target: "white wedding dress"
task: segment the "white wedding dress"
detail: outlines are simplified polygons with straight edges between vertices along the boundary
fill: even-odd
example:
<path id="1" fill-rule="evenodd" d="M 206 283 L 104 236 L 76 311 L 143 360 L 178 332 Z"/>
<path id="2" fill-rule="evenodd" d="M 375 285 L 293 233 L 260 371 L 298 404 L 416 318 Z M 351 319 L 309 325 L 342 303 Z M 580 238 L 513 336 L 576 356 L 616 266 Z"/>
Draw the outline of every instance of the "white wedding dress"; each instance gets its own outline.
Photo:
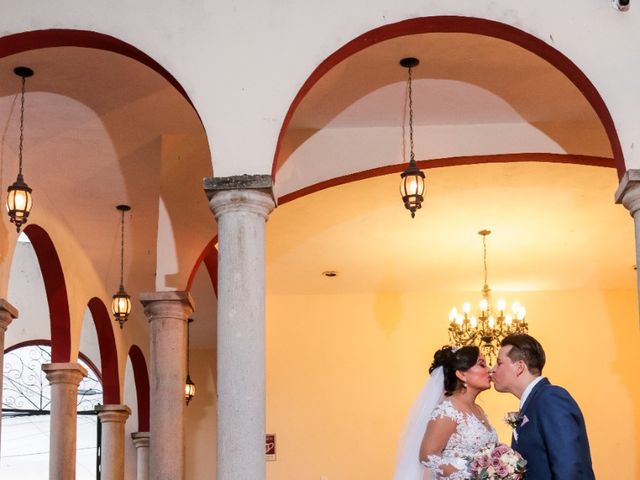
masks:
<path id="1" fill-rule="evenodd" d="M 498 438 L 495 429 L 490 425 L 486 425 L 476 416 L 458 411 L 444 395 L 444 376 L 441 367 L 437 367 L 432 373 L 428 381 L 420 393 L 411 410 L 403 433 L 400 439 L 394 480 L 466 480 L 471 478 L 467 468 L 470 457 L 486 447 L 496 445 Z M 430 455 L 425 466 L 419 462 L 419 451 L 428 421 L 445 416 L 455 421 L 457 426 L 455 433 L 449 439 L 441 455 Z M 459 470 L 453 474 L 444 477 L 441 467 L 445 465 L 451 465 Z"/>
<path id="2" fill-rule="evenodd" d="M 450 400 L 445 399 L 433 411 L 430 419 L 448 418 L 456 422 L 457 426 L 456 430 L 449 439 L 441 455 L 430 455 L 425 465 L 429 470 L 434 480 L 466 480 L 471 478 L 467 468 L 470 458 L 477 452 L 487 447 L 496 445 L 498 439 L 496 431 L 491 425 L 487 425 L 474 415 L 462 412 L 456 409 Z M 448 476 L 443 476 L 442 465 L 451 465 L 459 470 Z"/>

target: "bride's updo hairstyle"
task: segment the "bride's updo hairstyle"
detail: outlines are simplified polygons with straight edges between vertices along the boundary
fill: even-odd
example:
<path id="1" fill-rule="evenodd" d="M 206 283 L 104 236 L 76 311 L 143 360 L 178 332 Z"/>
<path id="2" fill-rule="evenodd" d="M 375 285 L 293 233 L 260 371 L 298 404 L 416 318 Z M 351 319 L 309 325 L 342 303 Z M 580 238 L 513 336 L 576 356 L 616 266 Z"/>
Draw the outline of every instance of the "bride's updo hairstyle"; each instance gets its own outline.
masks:
<path id="1" fill-rule="evenodd" d="M 445 395 L 450 396 L 456 391 L 463 387 L 463 383 L 456 375 L 456 371 L 467 371 L 477 363 L 480 352 L 478 346 L 465 346 L 455 350 L 449 345 L 443 347 L 434 354 L 434 359 L 429 369 L 429 373 L 441 366 L 443 367 Z"/>

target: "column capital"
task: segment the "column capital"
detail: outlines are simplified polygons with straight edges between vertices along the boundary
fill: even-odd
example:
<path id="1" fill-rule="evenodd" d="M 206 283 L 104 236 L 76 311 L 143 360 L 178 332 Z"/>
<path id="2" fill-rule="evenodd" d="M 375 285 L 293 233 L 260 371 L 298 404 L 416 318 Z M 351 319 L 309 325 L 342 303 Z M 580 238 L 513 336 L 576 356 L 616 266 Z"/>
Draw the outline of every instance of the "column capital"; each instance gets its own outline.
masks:
<path id="1" fill-rule="evenodd" d="M 145 314 L 150 322 L 157 318 L 172 318 L 178 320 L 186 321 L 188 317 L 195 309 L 195 304 L 191 294 L 187 291 L 166 291 L 162 292 L 146 292 L 140 294 L 140 300 L 144 308 Z"/>
<path id="2" fill-rule="evenodd" d="M 19 312 L 16 308 L 4 299 L 0 298 L 0 329 L 7 331 L 6 330 L 11 322 L 18 317 Z"/>
<path id="3" fill-rule="evenodd" d="M 266 220 L 269 214 L 275 207 L 277 202 L 273 192 L 272 179 L 270 175 L 242 175 L 229 177 L 208 177 L 204 179 L 204 189 L 209 201 L 210 207 L 217 219 L 225 213 L 239 212 L 252 213 L 261 216 Z"/>
<path id="4" fill-rule="evenodd" d="M 98 413 L 99 418 L 102 423 L 111 422 L 117 422 L 124 423 L 131 414 L 131 410 L 127 405 L 121 404 L 109 404 L 97 406 L 95 409 Z"/>
<path id="5" fill-rule="evenodd" d="M 140 448 L 149 447 L 150 441 L 150 432 L 135 432 L 131 433 L 131 437 L 136 448 Z"/>
<path id="6" fill-rule="evenodd" d="M 86 369 L 77 363 L 69 362 L 64 363 L 57 363 L 43 364 L 42 369 L 45 373 L 48 381 L 52 384 L 70 384 L 78 386 L 80 382 L 87 374 Z"/>
<path id="7" fill-rule="evenodd" d="M 640 169 L 631 169 L 626 171 L 615 194 L 615 202 L 618 204 L 623 204 L 628 209 L 633 217 L 640 208 Z"/>

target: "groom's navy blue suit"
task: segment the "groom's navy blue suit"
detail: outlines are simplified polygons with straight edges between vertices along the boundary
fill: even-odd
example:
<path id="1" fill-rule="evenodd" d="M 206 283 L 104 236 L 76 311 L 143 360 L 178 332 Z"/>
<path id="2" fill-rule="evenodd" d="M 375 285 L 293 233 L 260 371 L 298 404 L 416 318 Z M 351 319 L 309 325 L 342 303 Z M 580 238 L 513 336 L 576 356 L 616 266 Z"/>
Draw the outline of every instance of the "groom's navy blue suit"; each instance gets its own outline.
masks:
<path id="1" fill-rule="evenodd" d="M 566 390 L 561 387 L 553 385 L 545 377 L 536 384 L 527 398 L 520 412 L 522 421 L 516 429 L 518 438 L 512 440 L 512 447 L 520 453 L 527 461 L 527 480 L 594 480 L 589 445 L 583 416 L 576 402 Z"/>

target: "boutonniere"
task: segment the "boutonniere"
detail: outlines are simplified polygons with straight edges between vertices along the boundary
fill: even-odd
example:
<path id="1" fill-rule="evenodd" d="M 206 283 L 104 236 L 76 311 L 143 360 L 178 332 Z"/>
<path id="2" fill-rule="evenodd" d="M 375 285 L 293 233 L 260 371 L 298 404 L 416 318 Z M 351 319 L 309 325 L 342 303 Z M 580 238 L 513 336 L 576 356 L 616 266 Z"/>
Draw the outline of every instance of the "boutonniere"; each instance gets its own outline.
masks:
<path id="1" fill-rule="evenodd" d="M 504 416 L 504 421 L 514 429 L 523 424 L 526 417 L 518 411 L 509 412 Z"/>

